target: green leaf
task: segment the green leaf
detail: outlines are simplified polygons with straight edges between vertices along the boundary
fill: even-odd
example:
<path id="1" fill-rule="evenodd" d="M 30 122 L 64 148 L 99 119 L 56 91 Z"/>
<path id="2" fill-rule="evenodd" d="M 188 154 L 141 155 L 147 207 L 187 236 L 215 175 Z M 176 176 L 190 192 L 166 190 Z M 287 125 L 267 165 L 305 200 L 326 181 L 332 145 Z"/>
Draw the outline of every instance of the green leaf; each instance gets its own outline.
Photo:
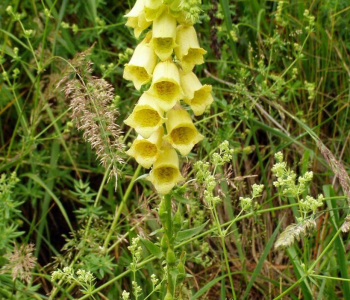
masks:
<path id="1" fill-rule="evenodd" d="M 228 274 L 221 276 L 212 280 L 204 286 L 196 293 L 190 298 L 190 300 L 194 300 L 196 299 L 206 292 L 214 285 L 222 279 L 228 276 L 226 275 Z"/>
<path id="2" fill-rule="evenodd" d="M 159 247 L 153 243 L 149 240 L 145 239 L 141 239 L 141 240 L 146 247 L 150 252 L 152 254 L 158 258 L 158 259 L 162 258 L 163 254 L 160 247 Z"/>
<path id="3" fill-rule="evenodd" d="M 273 233 L 266 245 L 264 250 L 253 273 L 251 277 L 242 299 L 245 299 L 248 295 L 249 292 L 252 287 L 257 276 L 259 275 L 262 268 L 264 262 L 271 248 L 276 237 L 282 222 L 283 221 L 281 221 L 276 228 Z"/>
<path id="4" fill-rule="evenodd" d="M 201 232 L 205 227 L 208 224 L 209 220 L 208 221 L 197 227 L 190 229 L 186 229 L 188 230 L 181 231 L 177 234 L 176 241 L 182 241 L 187 239 Z"/>

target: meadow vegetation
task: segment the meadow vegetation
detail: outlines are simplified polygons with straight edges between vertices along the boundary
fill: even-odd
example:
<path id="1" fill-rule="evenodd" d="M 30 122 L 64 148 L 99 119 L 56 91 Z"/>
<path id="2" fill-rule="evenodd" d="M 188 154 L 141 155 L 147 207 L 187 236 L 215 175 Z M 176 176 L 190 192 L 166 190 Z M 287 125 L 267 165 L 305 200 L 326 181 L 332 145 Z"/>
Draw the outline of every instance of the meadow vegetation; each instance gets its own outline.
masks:
<path id="1" fill-rule="evenodd" d="M 0 8 L 0 299 L 122 299 L 151 300 L 192 299 L 350 299 L 349 253 L 350 205 L 349 151 L 350 143 L 350 6 L 347 0 L 300 0 L 296 1 L 162 0 L 175 11 L 179 6 L 191 14 L 200 47 L 206 51 L 203 64 L 197 65 L 188 80 L 204 87 L 193 101 L 186 95 L 181 108 L 170 113 L 187 124 L 179 130 L 171 121 L 163 120 L 162 114 L 173 106 L 165 94 L 162 111 L 147 103 L 146 115 L 131 115 L 140 97 L 154 97 L 174 87 L 178 83 L 160 82 L 146 72 L 140 73 L 138 83 L 123 79 L 125 64 L 130 65 L 136 46 L 147 39 L 147 30 L 138 32 L 126 26 L 126 16 L 136 1 L 74 0 L 1 0 Z M 137 134 L 151 136 L 158 129 L 155 145 L 164 137 L 174 148 L 162 150 L 171 162 L 154 162 L 149 157 L 158 150 L 150 144 L 142 148 L 143 139 Z M 151 120 L 152 131 L 133 130 L 135 118 L 142 124 Z M 184 70 L 191 69 L 180 50 L 175 50 Z M 132 156 L 141 151 L 145 157 L 139 165 Z M 205 95 L 207 102 L 198 108 L 194 102 Z M 174 180 L 172 187 L 163 184 L 169 178 Z M 156 45 L 169 46 L 171 42 L 164 40 Z M 159 50 L 158 58 L 169 57 Z M 148 167 L 154 165 L 150 176 Z M 177 60 L 169 68 L 176 68 Z"/>

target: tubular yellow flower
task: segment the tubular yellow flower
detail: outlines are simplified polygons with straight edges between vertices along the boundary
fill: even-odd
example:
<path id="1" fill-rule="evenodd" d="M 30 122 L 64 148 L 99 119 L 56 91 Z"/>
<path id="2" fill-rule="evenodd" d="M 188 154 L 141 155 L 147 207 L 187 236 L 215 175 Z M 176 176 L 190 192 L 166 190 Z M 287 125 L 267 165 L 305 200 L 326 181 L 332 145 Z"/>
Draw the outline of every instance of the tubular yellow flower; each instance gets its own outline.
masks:
<path id="1" fill-rule="evenodd" d="M 156 104 L 157 99 L 148 94 L 144 93 L 140 98 L 134 109 L 132 114 L 123 122 L 136 130 L 136 132 L 145 138 L 149 138 L 153 132 L 155 132 L 158 128 L 162 126 L 166 119 L 163 116 L 163 110 L 157 106 L 157 102 Z"/>
<path id="2" fill-rule="evenodd" d="M 155 162 L 151 171 L 148 178 L 153 184 L 158 192 L 162 194 L 168 194 L 171 190 L 176 184 L 184 179 L 181 174 L 179 168 L 179 161 L 178 156 L 176 152 L 173 148 L 165 147 L 164 151 L 160 154 L 158 158 Z"/>
<path id="3" fill-rule="evenodd" d="M 180 108 L 176 108 L 171 110 L 167 113 L 167 117 L 166 126 L 168 134 L 163 138 L 168 142 L 184 156 L 190 153 L 195 144 L 202 140 L 205 137 L 199 133 L 195 127 L 193 123 L 189 114 L 184 109 Z"/>
<path id="4" fill-rule="evenodd" d="M 153 30 L 152 45 L 157 56 L 163 61 L 169 59 L 172 53 L 175 46 L 176 46 L 175 42 L 176 36 L 176 19 L 172 16 L 165 10 L 158 18 L 154 20 L 153 25 Z"/>
<path id="5" fill-rule="evenodd" d="M 183 94 L 180 83 L 180 77 L 178 68 L 173 62 L 169 61 L 159 62 L 156 66 L 153 73 L 152 83 L 150 89 L 146 92 L 159 99 L 156 100 L 160 108 L 166 111 L 170 110 L 183 96 Z"/>
<path id="6" fill-rule="evenodd" d="M 155 67 L 157 61 L 157 57 L 149 43 L 153 34 L 149 31 L 144 39 L 136 48 L 133 55 L 130 60 L 128 64 L 126 64 L 124 69 L 123 78 L 129 80 L 133 81 L 135 87 L 138 91 L 143 84 L 147 83 L 152 78 L 152 74 Z"/>
<path id="7" fill-rule="evenodd" d="M 189 26 L 179 25 L 177 29 L 176 38 L 177 47 L 174 49 L 176 55 L 181 62 L 182 68 L 185 73 L 191 72 L 195 65 L 202 64 L 204 62 L 203 55 L 207 52 L 202 48 L 200 47 L 198 41 L 197 37 L 196 32 L 193 26 Z"/>
<path id="8" fill-rule="evenodd" d="M 161 152 L 162 139 L 164 132 L 163 126 L 157 129 L 148 139 L 144 139 L 140 134 L 134 141 L 130 149 L 126 153 L 130 156 L 134 157 L 139 164 L 145 168 L 150 168 L 156 160 Z"/>
<path id="9" fill-rule="evenodd" d="M 145 9 L 144 7 L 145 12 L 145 16 L 147 21 L 153 21 L 158 18 L 163 11 L 165 7 L 162 0 L 146 0 L 145 5 Z"/>
<path id="10" fill-rule="evenodd" d="M 146 0 L 137 0 L 134 6 L 129 13 L 124 16 L 128 18 L 126 25 L 127 26 L 134 28 L 134 33 L 137 39 L 140 36 L 141 32 L 147 28 L 148 28 L 151 24 L 152 23 L 146 20 L 144 8 Z"/>
<path id="11" fill-rule="evenodd" d="M 213 102 L 213 98 L 211 94 L 212 89 L 212 85 L 202 85 L 197 77 L 193 72 L 186 73 L 188 74 L 181 73 L 181 84 L 184 94 L 183 100 L 188 104 L 189 104 L 191 108 L 196 116 L 203 114 L 207 106 Z"/>

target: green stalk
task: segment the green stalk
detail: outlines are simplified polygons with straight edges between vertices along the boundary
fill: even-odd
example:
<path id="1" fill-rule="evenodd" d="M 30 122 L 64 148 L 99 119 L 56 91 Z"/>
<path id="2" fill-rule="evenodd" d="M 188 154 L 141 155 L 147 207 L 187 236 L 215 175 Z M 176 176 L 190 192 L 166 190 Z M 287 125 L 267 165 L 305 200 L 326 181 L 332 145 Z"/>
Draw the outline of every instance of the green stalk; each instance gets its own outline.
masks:
<path id="1" fill-rule="evenodd" d="M 174 252 L 174 236 L 172 222 L 171 201 L 171 196 L 167 194 L 167 195 L 164 196 L 165 205 L 167 213 L 166 228 L 166 232 L 168 236 L 169 240 L 169 245 L 168 252 L 169 250 Z M 172 272 L 174 268 L 173 264 L 168 262 L 168 257 L 166 257 L 167 269 L 168 275 L 167 277 L 168 289 L 173 296 L 175 296 L 175 284 L 173 281 L 172 276 Z M 165 225 L 164 223 L 163 226 Z"/>
<path id="2" fill-rule="evenodd" d="M 234 287 L 233 280 L 230 268 L 229 263 L 225 241 L 225 235 L 221 229 L 221 225 L 219 221 L 216 209 L 215 210 L 215 206 L 212 210 L 216 226 L 220 236 L 222 245 L 223 248 L 225 261 L 229 279 L 231 287 L 233 299 L 235 300 L 237 299 L 236 296 Z"/>
<path id="3" fill-rule="evenodd" d="M 103 246 L 104 251 L 105 253 L 108 249 L 108 245 L 115 230 L 119 220 L 121 214 L 127 199 L 128 199 L 131 191 L 139 174 L 141 170 L 141 166 L 139 164 L 133 176 L 125 193 L 119 206 L 120 207 L 116 207 L 115 216 L 115 217 L 108 233 Z"/>

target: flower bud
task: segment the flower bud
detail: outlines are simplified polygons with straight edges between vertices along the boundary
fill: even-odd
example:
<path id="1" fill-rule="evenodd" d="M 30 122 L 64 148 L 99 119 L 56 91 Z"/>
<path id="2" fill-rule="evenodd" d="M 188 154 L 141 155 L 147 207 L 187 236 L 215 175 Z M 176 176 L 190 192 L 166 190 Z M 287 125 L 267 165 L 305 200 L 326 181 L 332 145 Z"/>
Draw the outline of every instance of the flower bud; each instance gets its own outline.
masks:
<path id="1" fill-rule="evenodd" d="M 212 86 L 210 85 L 202 85 L 197 77 L 193 72 L 186 73 L 188 74 L 181 73 L 181 84 L 184 94 L 183 100 L 188 104 L 189 104 L 191 108 L 196 116 L 203 114 L 207 106 L 213 102 L 213 98 L 211 94 Z"/>
<path id="2" fill-rule="evenodd" d="M 170 248 L 168 248 L 166 255 L 166 261 L 168 265 L 173 266 L 175 265 L 176 261 L 176 257 L 174 251 Z"/>
<path id="3" fill-rule="evenodd" d="M 130 156 L 134 157 L 139 164 L 145 168 L 150 168 L 155 161 L 158 157 L 161 151 L 160 149 L 162 144 L 162 139 L 164 132 L 163 127 L 159 127 L 157 131 L 155 131 L 148 139 L 144 139 L 140 134 L 134 141 L 130 149 L 126 153 Z"/>
<path id="4" fill-rule="evenodd" d="M 195 127 L 193 123 L 189 114 L 185 110 L 181 108 L 177 108 L 172 110 L 167 113 L 167 117 L 166 126 L 168 134 L 163 138 L 168 142 L 183 155 L 187 155 L 191 151 L 195 144 L 202 140 L 205 137 L 199 133 Z"/>
<path id="5" fill-rule="evenodd" d="M 152 83 L 150 89 L 146 92 L 151 95 L 159 99 L 156 100 L 159 107 L 165 111 L 167 111 L 174 107 L 174 106 L 183 96 L 183 94 L 180 83 L 180 76 L 178 68 L 173 62 L 169 61 L 159 62 L 156 66 L 153 73 Z"/>
<path id="6" fill-rule="evenodd" d="M 144 39 L 136 48 L 128 64 L 126 64 L 124 69 L 123 78 L 129 80 L 133 81 L 134 85 L 137 90 L 140 90 L 141 86 L 146 83 L 152 78 L 152 74 L 155 67 L 157 61 L 157 57 L 149 43 L 153 34 L 149 31 Z"/>
<path id="7" fill-rule="evenodd" d="M 181 25 L 177 27 L 176 38 L 176 42 L 177 46 L 174 50 L 176 55 L 181 62 L 182 68 L 185 73 L 191 72 L 195 65 L 202 64 L 204 62 L 203 55 L 207 52 L 202 48 L 200 47 L 198 41 L 197 37 L 196 32 L 193 26 L 187 26 Z"/>
<path id="8" fill-rule="evenodd" d="M 148 178 L 153 184 L 158 192 L 162 194 L 168 194 L 171 190 L 176 184 L 185 179 L 181 175 L 179 168 L 179 161 L 178 156 L 175 150 L 171 148 L 166 147 L 163 151 L 158 157 L 158 158 L 154 164 Z"/>
<path id="9" fill-rule="evenodd" d="M 161 247 L 163 252 L 166 253 L 167 250 L 169 246 L 169 241 L 168 237 L 166 233 L 165 232 L 161 240 Z"/>
<path id="10" fill-rule="evenodd" d="M 163 61 L 169 59 L 172 53 L 175 46 L 176 46 L 175 42 L 176 36 L 176 19 L 172 16 L 165 10 L 158 18 L 154 20 L 153 25 L 153 30 L 152 45 L 157 56 Z"/>
<path id="11" fill-rule="evenodd" d="M 132 28 L 134 28 L 134 33 L 136 38 L 140 37 L 141 32 L 147 28 L 152 24 L 146 20 L 144 8 L 145 4 L 145 0 L 137 0 L 134 6 L 129 13 L 124 16 L 128 18 L 126 25 Z"/>
<path id="12" fill-rule="evenodd" d="M 134 109 L 132 113 L 124 122 L 126 124 L 131 127 L 135 129 L 138 134 L 147 139 L 157 130 L 159 129 L 166 120 L 163 116 L 163 112 L 158 106 L 155 98 L 145 93 L 140 97 L 140 98 Z"/>

